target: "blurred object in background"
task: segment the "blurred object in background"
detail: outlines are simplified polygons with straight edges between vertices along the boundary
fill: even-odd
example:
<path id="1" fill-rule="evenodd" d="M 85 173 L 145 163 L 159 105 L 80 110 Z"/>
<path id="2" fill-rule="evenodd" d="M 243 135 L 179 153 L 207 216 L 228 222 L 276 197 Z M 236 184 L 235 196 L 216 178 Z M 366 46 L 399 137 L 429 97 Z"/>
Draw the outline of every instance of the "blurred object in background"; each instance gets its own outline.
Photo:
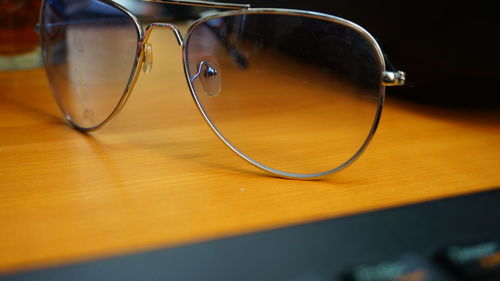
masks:
<path id="1" fill-rule="evenodd" d="M 407 86 L 388 89 L 389 95 L 421 103 L 452 107 L 498 107 L 500 103 L 500 39 L 498 35 L 500 30 L 500 18 L 497 10 L 485 2 L 475 5 L 465 1 L 397 1 L 393 0 L 383 1 L 354 0 L 348 1 L 312 0 L 305 1 L 293 0 L 249 0 L 233 0 L 232 2 L 241 3 L 250 2 L 254 8 L 267 6 L 309 10 L 323 12 L 338 16 L 360 24 L 374 36 L 397 69 L 405 71 L 407 75 Z"/>
<path id="2" fill-rule="evenodd" d="M 0 70 L 8 70 L 32 68 L 41 66 L 42 62 L 39 38 L 35 31 L 35 26 L 38 21 L 41 0 L 0 0 Z"/>
<path id="3" fill-rule="evenodd" d="M 428 5 L 415 1 L 408 1 L 399 7 L 399 12 L 393 9 L 393 15 L 387 14 L 382 25 L 375 26 L 378 35 L 384 38 L 383 45 L 393 61 L 398 67 L 406 71 L 410 82 L 407 88 L 397 89 L 392 89 L 394 94 L 402 98 L 428 104 L 434 104 L 443 106 L 476 108 L 493 107 L 497 108 L 500 104 L 500 41 L 498 35 L 500 28 L 500 21 L 497 10 L 486 4 L 473 5 L 469 2 L 434 2 Z M 382 30 L 391 30 L 384 34 Z"/>

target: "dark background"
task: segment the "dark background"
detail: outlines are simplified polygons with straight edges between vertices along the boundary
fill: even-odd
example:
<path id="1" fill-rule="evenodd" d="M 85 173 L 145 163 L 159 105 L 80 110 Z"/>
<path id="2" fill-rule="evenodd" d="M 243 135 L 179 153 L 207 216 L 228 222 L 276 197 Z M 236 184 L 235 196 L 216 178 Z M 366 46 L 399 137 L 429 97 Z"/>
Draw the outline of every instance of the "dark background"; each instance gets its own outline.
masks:
<path id="1" fill-rule="evenodd" d="M 500 23 L 498 11 L 485 1 L 455 1 L 451 2 L 439 1 L 366 1 L 361 0 L 339 1 L 312 0 L 302 1 L 279 0 L 275 1 L 253 0 L 249 2 L 254 7 L 278 7 L 310 10 L 328 13 L 353 21 L 366 29 L 375 37 L 390 60 L 397 68 L 406 72 L 409 82 L 405 88 L 392 88 L 387 91 L 392 95 L 420 102 L 448 106 L 471 107 L 488 107 L 500 105 Z M 245 1 L 232 1 L 238 3 L 245 3 Z"/>

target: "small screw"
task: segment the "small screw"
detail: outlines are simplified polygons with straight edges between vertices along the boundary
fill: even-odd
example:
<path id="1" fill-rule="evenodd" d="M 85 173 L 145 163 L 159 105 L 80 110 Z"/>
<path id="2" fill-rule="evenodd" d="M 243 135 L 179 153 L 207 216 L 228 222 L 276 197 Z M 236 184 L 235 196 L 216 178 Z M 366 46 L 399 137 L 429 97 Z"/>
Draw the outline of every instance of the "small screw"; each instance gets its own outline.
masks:
<path id="1" fill-rule="evenodd" d="M 207 67 L 204 73 L 205 78 L 210 78 L 216 76 L 218 74 L 216 70 L 210 66 L 208 64 Z"/>

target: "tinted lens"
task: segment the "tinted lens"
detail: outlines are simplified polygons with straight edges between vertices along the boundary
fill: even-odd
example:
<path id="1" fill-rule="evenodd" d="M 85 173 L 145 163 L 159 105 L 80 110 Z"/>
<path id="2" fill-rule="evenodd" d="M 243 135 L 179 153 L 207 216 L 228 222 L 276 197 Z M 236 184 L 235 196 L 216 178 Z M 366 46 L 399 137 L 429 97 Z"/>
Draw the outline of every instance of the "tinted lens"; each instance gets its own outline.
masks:
<path id="1" fill-rule="evenodd" d="M 314 174 L 330 171 L 349 163 L 362 151 L 373 133 L 377 124 L 384 95 L 381 80 L 383 61 L 377 46 L 368 34 L 359 28 L 340 20 L 327 17 L 315 17 L 293 14 L 277 14 L 250 12 L 248 14 L 227 16 L 207 20 L 195 26 L 187 40 L 185 52 L 187 71 L 200 106 L 220 135 L 246 157 L 271 169 L 296 174 Z"/>
<path id="2" fill-rule="evenodd" d="M 42 42 L 46 71 L 58 103 L 68 119 L 75 125 L 85 129 L 97 127 L 109 117 L 119 103 L 131 78 L 136 59 L 139 34 L 134 21 L 124 12 L 117 8 L 103 2 L 95 0 L 46 0 L 43 9 L 42 30 Z"/>

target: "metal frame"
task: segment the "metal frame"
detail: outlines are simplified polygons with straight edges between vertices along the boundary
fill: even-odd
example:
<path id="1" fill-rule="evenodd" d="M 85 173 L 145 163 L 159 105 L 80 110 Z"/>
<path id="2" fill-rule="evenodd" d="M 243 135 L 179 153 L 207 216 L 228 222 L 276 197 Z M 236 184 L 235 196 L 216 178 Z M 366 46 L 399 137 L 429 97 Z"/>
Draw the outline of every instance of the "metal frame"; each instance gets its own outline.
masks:
<path id="1" fill-rule="evenodd" d="M 185 5 L 190 6 L 209 7 L 223 9 L 246 9 L 250 8 L 250 4 L 241 4 L 229 3 L 213 2 L 207 1 L 187 0 L 143 0 L 141 1 L 148 2 L 152 2 L 170 4 Z"/>
<path id="2" fill-rule="evenodd" d="M 59 105 L 69 123 L 75 128 L 83 132 L 89 132 L 97 130 L 105 126 L 116 117 L 126 103 L 140 74 L 145 58 L 149 60 L 147 52 L 148 41 L 152 31 L 157 28 L 168 28 L 174 33 L 178 43 L 182 48 L 182 57 L 186 79 L 193 99 L 206 122 L 221 141 L 239 156 L 254 166 L 276 176 L 292 179 L 315 179 L 342 170 L 354 162 L 365 150 L 376 132 L 380 119 L 385 98 L 385 86 L 400 86 L 404 84 L 405 78 L 404 72 L 394 72 L 386 71 L 384 56 L 377 42 L 365 29 L 354 23 L 338 17 L 322 13 L 299 10 L 286 9 L 264 8 L 252 9 L 250 5 L 244 4 L 220 3 L 203 1 L 163 0 L 142 0 L 147 2 L 151 2 L 230 9 L 238 10 L 223 12 L 218 14 L 200 18 L 190 25 L 184 40 L 177 26 L 166 23 L 151 23 L 144 29 L 137 17 L 124 7 L 111 0 L 99 0 L 124 12 L 132 19 L 136 26 L 138 37 L 136 59 L 128 82 L 123 95 L 113 112 L 99 125 L 89 128 L 83 128 L 72 122 L 71 118 L 65 113 L 63 107 Z M 189 40 L 193 30 L 198 26 L 208 20 L 235 15 L 244 15 L 247 14 L 270 14 L 293 15 L 325 20 L 346 26 L 355 30 L 369 42 L 375 51 L 381 71 L 380 76 L 379 100 L 376 115 L 370 131 L 363 144 L 353 156 L 341 165 L 333 169 L 319 173 L 307 174 L 298 174 L 285 172 L 271 168 L 248 157 L 223 136 L 210 119 L 196 95 L 194 87 L 190 77 L 187 62 L 187 51 L 186 44 Z M 40 23 L 43 23 L 43 11 L 46 0 L 42 0 L 42 8 L 40 14 Z M 44 39 L 42 35 L 42 46 Z"/>

